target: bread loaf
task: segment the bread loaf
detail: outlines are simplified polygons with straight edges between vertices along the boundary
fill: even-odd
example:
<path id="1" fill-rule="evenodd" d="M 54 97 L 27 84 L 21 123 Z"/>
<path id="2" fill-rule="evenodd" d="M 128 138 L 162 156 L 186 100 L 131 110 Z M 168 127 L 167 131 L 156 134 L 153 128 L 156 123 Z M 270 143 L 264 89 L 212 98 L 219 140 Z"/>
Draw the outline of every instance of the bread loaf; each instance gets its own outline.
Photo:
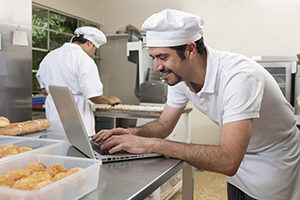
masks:
<path id="1" fill-rule="evenodd" d="M 125 29 L 126 27 L 126 32 L 130 31 L 128 30 L 133 30 L 137 32 L 138 34 L 140 32 L 139 29 L 138 29 L 134 26 L 130 24 L 126 25 Z"/>
<path id="2" fill-rule="evenodd" d="M 23 134 L 35 132 L 39 131 L 44 130 L 50 127 L 50 124 L 48 120 L 44 119 L 39 119 L 37 120 L 30 120 L 22 122 L 16 123 L 12 123 L 8 125 L 4 126 L 0 126 L 0 135 L 9 135 L 11 136 Z"/>
<path id="3" fill-rule="evenodd" d="M 20 123 L 16 123 L 21 126 L 22 130 L 22 132 L 23 134 L 28 133 L 34 132 L 38 130 L 38 123 L 35 122 L 30 120 L 31 121 L 25 121 Z"/>
<path id="4" fill-rule="evenodd" d="M 9 125 L 10 123 L 10 122 L 6 117 L 0 116 L 0 127 L 3 126 Z"/>
<path id="5" fill-rule="evenodd" d="M 22 134 L 22 127 L 21 125 L 12 123 L 12 124 L 5 126 L 0 127 L 0 135 L 5 135 L 12 136 L 20 134 Z"/>
<path id="6" fill-rule="evenodd" d="M 39 130 L 44 130 L 50 127 L 50 122 L 46 119 L 38 119 L 33 121 L 37 122 L 39 125 Z"/>

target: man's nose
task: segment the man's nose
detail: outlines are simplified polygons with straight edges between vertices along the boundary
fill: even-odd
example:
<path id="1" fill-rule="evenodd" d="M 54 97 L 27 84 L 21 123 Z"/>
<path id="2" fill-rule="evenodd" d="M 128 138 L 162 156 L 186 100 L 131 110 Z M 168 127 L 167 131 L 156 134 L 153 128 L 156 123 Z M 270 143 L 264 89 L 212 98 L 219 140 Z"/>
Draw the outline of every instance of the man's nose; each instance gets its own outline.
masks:
<path id="1" fill-rule="evenodd" d="M 163 66 L 160 64 L 158 65 L 154 65 L 154 67 L 153 67 L 155 72 L 157 72 L 163 70 Z"/>
<path id="2" fill-rule="evenodd" d="M 153 68 L 155 72 L 160 71 L 162 68 L 163 70 L 163 67 L 160 62 L 158 62 L 155 58 Z"/>

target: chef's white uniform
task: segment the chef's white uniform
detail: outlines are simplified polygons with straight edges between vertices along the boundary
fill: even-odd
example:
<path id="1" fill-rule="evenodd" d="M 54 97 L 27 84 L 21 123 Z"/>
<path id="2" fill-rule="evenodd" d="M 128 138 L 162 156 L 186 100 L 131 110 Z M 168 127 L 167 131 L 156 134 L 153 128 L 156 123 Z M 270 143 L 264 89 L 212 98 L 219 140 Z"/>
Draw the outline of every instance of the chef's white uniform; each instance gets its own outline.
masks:
<path id="1" fill-rule="evenodd" d="M 207 66 L 204 87 L 197 93 L 192 92 L 183 81 L 168 88 L 168 99 L 167 104 L 172 107 L 181 108 L 185 106 L 189 100 L 202 112 L 207 115 L 210 119 L 220 126 L 226 123 L 253 118 L 253 126 L 252 135 L 246 153 L 238 171 L 233 177 L 227 177 L 227 181 L 239 188 L 247 194 L 256 199 L 269 200 L 300 200 L 300 137 L 299 130 L 297 129 L 292 107 L 285 99 L 273 77 L 262 67 L 255 62 L 243 56 L 227 52 L 217 51 L 207 47 Z"/>
<path id="2" fill-rule="evenodd" d="M 65 43 L 63 46 L 50 52 L 43 60 L 40 64 L 40 66 L 36 76 L 40 84 L 40 88 L 45 88 L 48 94 L 45 104 L 46 114 L 47 119 L 50 121 L 51 125 L 49 130 L 53 130 L 54 133 L 49 134 L 48 138 L 65 139 L 66 141 L 66 136 L 58 115 L 52 98 L 48 88 L 49 85 L 54 85 L 67 86 L 72 92 L 80 114 L 88 134 L 92 136 L 95 132 L 95 122 L 93 112 L 90 103 L 88 99 L 92 97 L 103 95 L 103 86 L 100 80 L 98 69 L 93 59 L 89 55 L 85 53 L 79 45 L 70 43 Z"/>

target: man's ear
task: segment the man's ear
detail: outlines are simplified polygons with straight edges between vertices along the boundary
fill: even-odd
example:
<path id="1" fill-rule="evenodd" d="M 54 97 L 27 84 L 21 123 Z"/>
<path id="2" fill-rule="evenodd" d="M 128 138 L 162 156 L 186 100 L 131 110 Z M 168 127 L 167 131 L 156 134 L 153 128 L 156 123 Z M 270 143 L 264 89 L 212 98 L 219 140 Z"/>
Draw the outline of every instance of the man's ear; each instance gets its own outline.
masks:
<path id="1" fill-rule="evenodd" d="M 94 45 L 93 44 L 92 42 L 88 40 L 87 43 L 89 47 Z"/>
<path id="2" fill-rule="evenodd" d="M 186 49 L 187 53 L 187 59 L 193 59 L 196 55 L 197 52 L 196 45 L 194 42 L 188 42 L 187 45 Z"/>

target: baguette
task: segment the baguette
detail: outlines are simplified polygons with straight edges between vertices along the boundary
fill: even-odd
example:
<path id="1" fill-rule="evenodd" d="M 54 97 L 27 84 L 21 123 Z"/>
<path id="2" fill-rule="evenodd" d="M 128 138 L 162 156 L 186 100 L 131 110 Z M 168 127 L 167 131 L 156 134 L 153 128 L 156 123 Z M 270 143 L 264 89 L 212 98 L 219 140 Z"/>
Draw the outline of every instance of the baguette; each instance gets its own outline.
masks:
<path id="1" fill-rule="evenodd" d="M 50 127 L 50 122 L 46 119 L 38 119 L 33 121 L 37 122 L 39 125 L 39 130 L 44 130 Z"/>
<path id="2" fill-rule="evenodd" d="M 31 121 L 26 121 L 18 123 L 17 124 L 21 126 L 22 130 L 22 132 L 23 134 L 28 133 L 35 132 L 38 128 L 38 124 L 33 121 L 29 120 Z"/>
<path id="3" fill-rule="evenodd" d="M 14 124 L 15 123 L 5 126 L 0 127 L 0 135 L 5 135 L 12 136 L 20 134 L 22 134 L 22 126 L 18 124 Z"/>
<path id="4" fill-rule="evenodd" d="M 9 125 L 10 123 L 10 122 L 6 117 L 0 116 L 0 127 L 3 126 Z"/>
<path id="5" fill-rule="evenodd" d="M 35 132 L 39 131 L 44 130 L 50 127 L 50 124 L 48 120 L 44 119 L 39 119 L 37 120 L 30 120 L 22 122 L 16 123 L 12 123 L 8 125 L 4 126 L 0 126 L 0 135 L 7 135 L 11 136 L 29 133 Z"/>

